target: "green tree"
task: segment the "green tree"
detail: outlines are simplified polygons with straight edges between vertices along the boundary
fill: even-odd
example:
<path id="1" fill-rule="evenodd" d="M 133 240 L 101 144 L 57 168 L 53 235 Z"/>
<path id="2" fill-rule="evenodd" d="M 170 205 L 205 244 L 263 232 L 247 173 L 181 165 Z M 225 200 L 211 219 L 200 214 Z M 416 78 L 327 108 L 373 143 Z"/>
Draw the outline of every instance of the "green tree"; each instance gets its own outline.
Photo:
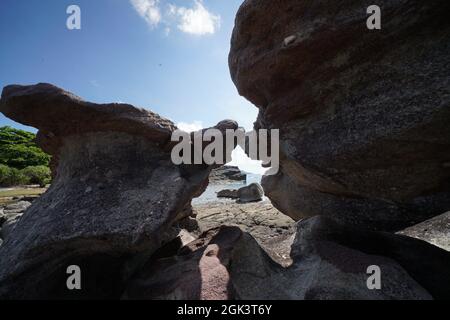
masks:
<path id="1" fill-rule="evenodd" d="M 19 170 L 15 168 L 11 168 L 5 165 L 0 164 L 0 187 L 7 187 L 19 185 L 28 183 L 28 178 Z"/>
<path id="2" fill-rule="evenodd" d="M 36 145 L 35 140 L 36 137 L 33 133 L 9 127 L 10 126 L 0 127 L 0 163 L 12 168 L 21 169 L 31 166 L 48 166 L 50 158 L 50 156 L 44 152 Z"/>
<path id="3" fill-rule="evenodd" d="M 51 182 L 51 172 L 49 168 L 41 165 L 42 166 L 31 166 L 27 167 L 20 171 L 20 172 L 26 179 L 27 183 L 32 184 L 38 184 L 42 187 L 44 187 Z"/>

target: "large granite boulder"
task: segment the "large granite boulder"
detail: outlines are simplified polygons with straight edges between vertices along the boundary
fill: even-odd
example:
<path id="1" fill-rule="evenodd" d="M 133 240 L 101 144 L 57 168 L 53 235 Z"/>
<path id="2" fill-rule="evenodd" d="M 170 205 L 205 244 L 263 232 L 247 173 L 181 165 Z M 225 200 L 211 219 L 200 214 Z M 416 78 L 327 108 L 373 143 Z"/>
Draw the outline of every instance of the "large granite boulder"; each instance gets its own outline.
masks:
<path id="1" fill-rule="evenodd" d="M 147 263 L 130 281 L 123 297 L 127 299 L 241 299 L 249 300 L 276 299 L 417 299 L 448 298 L 450 293 L 449 286 L 450 276 L 448 266 L 450 254 L 425 242 L 408 237 L 378 232 L 363 232 L 340 225 L 324 217 L 316 217 L 299 222 L 291 250 L 292 264 L 284 267 L 273 260 L 268 255 L 250 235 L 235 227 L 224 227 L 207 231 L 200 238 L 181 248 L 173 248 L 151 259 Z M 367 284 L 372 273 L 370 266 L 379 267 L 381 288 L 377 289 L 370 289 Z"/>
<path id="2" fill-rule="evenodd" d="M 98 104 L 87 102 L 72 94 L 49 84 L 39 84 L 31 86 L 8 86 L 4 88 L 0 104 L 0 110 L 3 114 L 20 123 L 38 128 L 38 144 L 52 156 L 54 179 L 48 191 L 35 201 L 14 225 L 14 230 L 8 235 L 0 249 L 0 298 L 10 298 L 93 297 L 97 298 L 118 297 L 127 278 L 165 239 L 165 235 L 172 223 L 190 213 L 187 209 L 192 198 L 201 194 L 206 187 L 211 168 L 205 165 L 189 166 L 175 166 L 171 160 L 171 134 L 176 128 L 172 122 L 152 112 L 126 104 Z M 69 292 L 66 287 L 66 268 L 72 264 L 80 266 L 83 274 L 83 290 Z M 238 127 L 233 122 L 222 122 L 219 129 Z"/>
<path id="3" fill-rule="evenodd" d="M 334 216 L 347 223 L 375 229 L 398 230 L 446 211 L 450 208 L 450 78 L 448 74 L 450 43 L 442 40 L 450 38 L 449 2 L 444 0 L 432 1 L 419 1 L 381 0 L 376 4 L 382 8 L 382 30 L 368 30 L 366 26 L 366 10 L 373 2 L 352 0 L 343 2 L 291 0 L 282 1 L 264 0 L 246 0 L 239 9 L 232 38 L 229 62 L 232 78 L 240 93 L 256 105 L 260 112 L 254 128 L 280 129 L 281 168 L 278 175 L 266 177 L 262 182 L 266 193 L 278 208 L 295 219 L 320 214 Z"/>

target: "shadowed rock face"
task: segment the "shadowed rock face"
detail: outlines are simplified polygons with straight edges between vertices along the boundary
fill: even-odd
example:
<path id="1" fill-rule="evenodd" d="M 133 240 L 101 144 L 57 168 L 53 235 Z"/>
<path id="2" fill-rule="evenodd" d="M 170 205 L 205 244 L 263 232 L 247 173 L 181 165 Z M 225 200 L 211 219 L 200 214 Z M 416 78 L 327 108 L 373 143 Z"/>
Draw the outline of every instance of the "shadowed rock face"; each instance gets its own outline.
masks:
<path id="1" fill-rule="evenodd" d="M 129 283 L 123 298 L 127 299 L 188 300 L 226 300 L 234 298 L 229 271 L 231 260 L 233 253 L 233 248 L 244 234 L 238 227 L 222 227 L 221 228 L 209 230 L 198 239 L 163 258 L 149 261 L 143 268 Z"/>
<path id="2" fill-rule="evenodd" d="M 444 40 L 450 38 L 450 22 L 445 14 L 450 10 L 449 1 L 389 0 L 377 2 L 382 9 L 382 30 L 371 31 L 366 28 L 366 8 L 373 3 L 369 1 L 346 1 L 336 5 L 330 1 L 266 0 L 245 0 L 238 13 L 231 43 L 229 62 L 232 78 L 240 93 L 256 105 L 260 111 L 255 128 L 280 129 L 281 170 L 279 174 L 264 179 L 263 184 L 267 195 L 280 210 L 296 219 L 319 214 L 329 215 L 348 223 L 375 229 L 396 230 L 446 211 L 450 206 L 450 81 L 448 74 L 450 43 Z"/>
<path id="3" fill-rule="evenodd" d="M 448 298 L 450 294 L 449 287 L 450 275 L 447 267 L 450 260 L 450 253 L 422 241 L 402 236 L 379 232 L 363 232 L 345 227 L 323 217 L 315 217 L 297 223 L 295 239 L 291 248 L 292 265 L 284 267 L 273 261 L 251 236 L 235 227 L 223 227 L 208 231 L 183 248 L 163 254 L 148 262 L 130 281 L 123 298 L 132 299 L 240 299 L 249 300 L 272 299 L 416 299 Z M 369 290 L 367 286 L 367 268 L 373 265 L 380 267 L 382 285 L 380 290 Z"/>
<path id="4" fill-rule="evenodd" d="M 36 200 L 15 225 L 14 232 L 10 234 L 0 248 L 0 298 L 28 298 L 63 297 L 68 294 L 65 287 L 66 269 L 71 263 L 86 267 L 86 286 L 83 290 L 83 297 L 117 297 L 129 274 L 156 249 L 160 246 L 166 232 L 175 220 L 183 218 L 192 198 L 201 194 L 208 183 L 208 178 L 211 168 L 207 166 L 175 166 L 170 159 L 170 136 L 176 128 L 172 122 L 149 111 L 122 104 L 112 104 L 100 105 L 84 101 L 70 93 L 49 84 L 40 84 L 33 86 L 9 86 L 4 89 L 0 103 L 0 111 L 15 121 L 38 128 L 39 144 L 54 157 L 54 179 L 50 188 L 42 197 Z M 236 128 L 237 124 L 223 121 L 218 128 Z"/>

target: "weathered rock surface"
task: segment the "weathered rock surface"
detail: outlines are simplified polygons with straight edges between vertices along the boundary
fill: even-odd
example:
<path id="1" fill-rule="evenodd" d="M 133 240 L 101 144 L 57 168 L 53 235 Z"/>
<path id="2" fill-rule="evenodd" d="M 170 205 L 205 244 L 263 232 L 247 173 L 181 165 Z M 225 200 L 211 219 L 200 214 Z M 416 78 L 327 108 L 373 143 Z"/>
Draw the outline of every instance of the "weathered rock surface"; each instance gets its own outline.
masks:
<path id="1" fill-rule="evenodd" d="M 399 294 L 405 298 L 410 295 L 409 299 L 426 298 L 426 294 L 418 288 L 423 287 L 434 299 L 448 299 L 450 295 L 450 253 L 424 241 L 404 236 L 384 232 L 368 231 L 342 225 L 322 216 L 319 216 L 297 223 L 296 238 L 292 247 L 291 257 L 295 261 L 301 261 L 310 255 L 312 249 L 324 262 L 331 263 L 336 270 L 336 277 L 343 280 L 348 272 L 361 272 L 366 280 L 368 276 L 366 270 L 369 265 L 377 265 L 381 268 L 382 282 L 382 290 L 378 293 L 371 292 L 375 295 L 385 295 L 383 299 L 392 294 L 390 299 Z M 311 269 L 317 271 L 322 269 L 316 266 Z M 341 282 L 344 291 L 345 280 Z M 405 278 L 410 276 L 413 282 Z M 323 286 L 328 287 L 324 281 Z M 321 276 L 320 271 L 316 276 Z M 333 297 L 332 292 L 328 297 Z"/>
<path id="2" fill-rule="evenodd" d="M 366 1 L 348 1 L 335 6 L 326 1 L 299 1 L 245 0 L 238 13 L 231 43 L 229 62 L 232 78 L 240 93 L 256 105 L 260 111 L 255 128 L 280 129 L 281 172 L 277 175 L 265 178 L 262 183 L 266 193 L 280 210 L 296 219 L 321 214 L 335 217 L 347 223 L 375 229 L 398 230 L 447 211 L 450 207 L 450 78 L 448 74 L 450 42 L 441 40 L 450 38 L 450 22 L 447 16 L 450 6 L 449 1 L 379 1 L 383 17 L 382 30 L 371 31 L 366 28 L 366 8 L 373 3 Z"/>
<path id="3" fill-rule="evenodd" d="M 351 230 L 323 217 L 316 217 L 298 223 L 296 233 L 291 252 L 292 264 L 285 268 L 274 262 L 250 235 L 235 227 L 223 227 L 208 231 L 197 240 L 180 249 L 175 249 L 176 254 L 169 252 L 149 261 L 129 284 L 124 298 L 131 299 L 420 299 L 447 298 L 449 294 L 448 283 L 450 279 L 448 269 L 443 268 L 442 262 L 448 262 L 450 253 L 416 239 L 386 233 Z M 370 290 L 367 286 L 367 268 L 373 265 L 379 266 L 382 274 L 382 285 L 380 290 Z M 432 272 L 438 272 L 443 282 L 437 281 Z M 416 251 L 425 259 L 415 256 Z"/>
<path id="4" fill-rule="evenodd" d="M 245 181 L 246 179 L 246 174 L 241 172 L 241 171 L 238 167 L 232 166 L 226 166 L 226 165 L 219 168 L 214 169 L 212 170 L 210 175 L 209 180 L 211 183 L 218 183 L 232 181 Z"/>
<path id="5" fill-rule="evenodd" d="M 450 211 L 439 216 L 433 218 L 401 231 L 397 233 L 400 234 L 419 239 L 430 243 L 445 250 L 450 251 Z"/>
<path id="6" fill-rule="evenodd" d="M 235 199 L 239 198 L 238 194 L 238 190 L 236 189 L 225 189 L 218 192 L 217 193 L 217 197 L 220 198 L 228 198 Z"/>
<path id="7" fill-rule="evenodd" d="M 174 256 L 163 258 L 156 261 L 151 260 L 144 266 L 143 271 L 133 278 L 130 282 L 123 297 L 127 299 L 202 300 L 225 300 L 234 298 L 230 281 L 229 266 L 233 252 L 233 248 L 243 234 L 239 228 L 233 227 L 221 227 L 223 228 L 210 230 L 198 239 L 184 247 Z"/>
<path id="8" fill-rule="evenodd" d="M 102 105 L 86 102 L 70 93 L 49 84 L 40 84 L 32 86 L 9 86 L 4 88 L 0 104 L 0 111 L 15 121 L 38 128 L 38 144 L 52 155 L 54 179 L 48 191 L 33 203 L 18 221 L 0 249 L 0 298 L 44 298 L 73 296 L 78 293 L 69 292 L 65 286 L 66 268 L 73 264 L 79 265 L 84 272 L 82 297 L 117 297 L 122 291 L 125 279 L 164 241 L 164 235 L 173 222 L 183 217 L 192 197 L 201 194 L 206 186 L 211 168 L 207 166 L 175 166 L 170 159 L 170 137 L 175 128 L 172 122 L 149 111 L 124 104 L 108 104 Z M 228 123 L 220 123 L 220 129 L 225 129 Z"/>
<path id="9" fill-rule="evenodd" d="M 0 230 L 0 238 L 4 240 L 8 237 L 13 230 L 16 224 L 27 208 L 31 206 L 31 203 L 27 201 L 21 200 L 21 201 L 7 205 L 3 210 L 2 208 L 3 217 L 0 212 L 0 221 L 4 220 L 0 224 L 1 229 Z"/>
<path id="10" fill-rule="evenodd" d="M 264 248 L 274 260 L 283 265 L 289 264 L 291 261 L 289 256 L 291 242 L 290 237 L 294 232 L 294 221 L 289 217 L 280 212 L 271 205 L 270 200 L 241 204 L 234 202 L 230 202 L 225 204 L 221 202 L 213 202 L 194 205 L 193 208 L 196 218 L 198 232 L 192 230 L 191 232 L 198 235 L 207 231 L 224 225 L 229 226 L 235 226 L 252 235 Z"/>
<path id="11" fill-rule="evenodd" d="M 4 209 L 2 208 L 0 208 L 0 228 L 1 226 L 7 219 L 6 215 L 4 213 Z"/>
<path id="12" fill-rule="evenodd" d="M 239 202 L 244 203 L 261 201 L 263 199 L 264 195 L 264 191 L 260 184 L 258 183 L 253 183 L 249 185 L 241 188 L 240 188 L 237 193 L 239 199 L 238 200 Z"/>

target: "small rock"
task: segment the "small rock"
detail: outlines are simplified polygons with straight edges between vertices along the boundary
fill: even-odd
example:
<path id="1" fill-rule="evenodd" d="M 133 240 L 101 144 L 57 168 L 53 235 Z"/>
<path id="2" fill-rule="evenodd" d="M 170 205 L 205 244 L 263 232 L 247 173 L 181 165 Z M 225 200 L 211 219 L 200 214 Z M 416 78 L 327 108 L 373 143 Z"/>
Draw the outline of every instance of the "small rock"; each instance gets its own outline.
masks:
<path id="1" fill-rule="evenodd" d="M 220 198 L 230 198 L 235 199 L 239 198 L 238 194 L 238 190 L 234 189 L 225 189 L 218 192 L 217 193 L 217 197 Z"/>
<path id="2" fill-rule="evenodd" d="M 260 201 L 263 199 L 264 193 L 262 186 L 258 183 L 253 183 L 249 185 L 241 188 L 238 191 L 239 202 L 243 203 Z"/>
<path id="3" fill-rule="evenodd" d="M 30 202 L 26 201 L 20 201 L 15 203 L 7 205 L 4 209 L 4 213 L 7 217 L 8 221 L 10 218 L 7 216 L 11 215 L 14 215 L 18 213 L 23 213 L 31 204 Z"/>
<path id="4" fill-rule="evenodd" d="M 228 180 L 235 181 L 245 181 L 246 179 L 246 174 L 242 173 L 241 171 L 238 167 L 232 166 L 222 166 L 211 171 L 210 177 L 209 178 L 210 182 L 223 182 Z"/>

